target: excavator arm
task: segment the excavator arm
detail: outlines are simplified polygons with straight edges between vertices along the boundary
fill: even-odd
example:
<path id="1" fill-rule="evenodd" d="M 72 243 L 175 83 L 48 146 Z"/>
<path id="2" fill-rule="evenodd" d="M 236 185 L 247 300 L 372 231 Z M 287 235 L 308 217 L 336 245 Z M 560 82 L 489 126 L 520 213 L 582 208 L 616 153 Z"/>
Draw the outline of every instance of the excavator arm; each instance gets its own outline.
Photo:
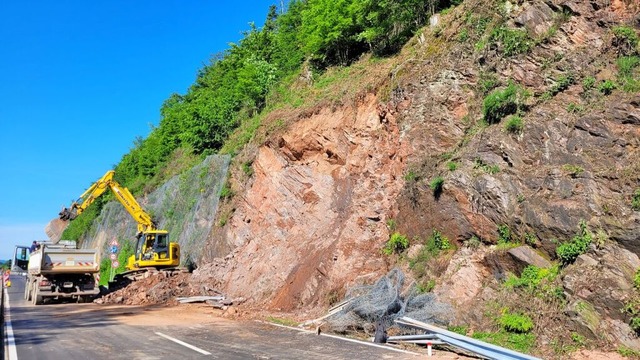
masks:
<path id="1" fill-rule="evenodd" d="M 61 220 L 73 220 L 84 211 L 100 196 L 109 189 L 111 189 L 116 198 L 125 208 L 138 224 L 138 233 L 156 230 L 156 226 L 149 214 L 145 212 L 128 189 L 122 186 L 114 179 L 115 171 L 110 170 L 101 178 L 93 184 L 68 208 L 63 208 L 59 215 Z"/>
<path id="2" fill-rule="evenodd" d="M 122 186 L 114 179 L 115 171 L 111 170 L 93 184 L 68 208 L 63 208 L 59 214 L 60 220 L 73 220 L 83 212 L 100 196 L 110 188 L 116 198 L 124 207 L 137 223 L 137 242 L 134 255 L 128 259 L 127 268 L 134 269 L 145 267 L 170 267 L 179 265 L 179 244 L 168 242 L 168 234 L 166 230 L 158 230 L 156 224 L 151 217 L 140 205 L 128 189 Z"/>

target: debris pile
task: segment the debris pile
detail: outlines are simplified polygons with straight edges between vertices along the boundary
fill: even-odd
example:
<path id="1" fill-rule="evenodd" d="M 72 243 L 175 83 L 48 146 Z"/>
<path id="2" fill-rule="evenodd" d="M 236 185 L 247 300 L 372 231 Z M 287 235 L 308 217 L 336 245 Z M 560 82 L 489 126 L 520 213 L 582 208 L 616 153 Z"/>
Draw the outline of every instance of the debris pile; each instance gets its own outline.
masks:
<path id="1" fill-rule="evenodd" d="M 198 286 L 191 284 L 190 279 L 191 274 L 183 272 L 164 272 L 160 271 L 145 278 L 132 282 L 127 286 L 116 291 L 107 294 L 93 301 L 100 304 L 143 305 L 165 303 L 176 303 L 175 297 L 182 296 L 193 296 L 206 294 L 209 288 L 202 286 Z"/>

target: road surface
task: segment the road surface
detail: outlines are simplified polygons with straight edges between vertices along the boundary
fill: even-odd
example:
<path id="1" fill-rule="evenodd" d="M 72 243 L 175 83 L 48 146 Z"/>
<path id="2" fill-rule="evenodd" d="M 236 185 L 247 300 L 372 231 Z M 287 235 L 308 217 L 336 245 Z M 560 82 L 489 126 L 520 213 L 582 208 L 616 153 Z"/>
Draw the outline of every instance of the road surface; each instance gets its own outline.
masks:
<path id="1" fill-rule="evenodd" d="M 165 359 L 379 359 L 417 359 L 421 357 L 407 353 L 389 350 L 305 332 L 301 332 L 254 321 L 234 321 L 217 316 L 213 309 L 202 306 L 151 307 L 109 306 L 93 304 L 58 303 L 35 306 L 24 300 L 24 277 L 11 275 L 12 286 L 7 289 L 9 306 L 5 310 L 5 321 L 11 324 L 14 339 L 8 338 L 9 347 L 5 349 L 9 359 L 69 360 L 104 359 L 148 360 Z"/>

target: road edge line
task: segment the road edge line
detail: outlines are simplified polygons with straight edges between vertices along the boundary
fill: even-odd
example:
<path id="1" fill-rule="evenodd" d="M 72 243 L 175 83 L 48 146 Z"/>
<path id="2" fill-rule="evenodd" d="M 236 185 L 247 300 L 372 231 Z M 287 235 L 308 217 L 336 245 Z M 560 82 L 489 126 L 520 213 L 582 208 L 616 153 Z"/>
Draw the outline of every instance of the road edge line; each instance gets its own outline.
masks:
<path id="1" fill-rule="evenodd" d="M 413 355 L 422 356 L 423 354 L 418 353 L 400 349 L 398 349 L 376 343 L 372 343 L 354 339 L 347 338 L 329 334 L 321 333 L 318 335 L 345 341 L 357 343 L 364 345 L 375 347 L 387 350 L 399 352 Z M 316 332 L 308 330 L 269 322 L 259 320 L 255 320 L 258 322 L 274 326 L 307 333 L 313 334 L 317 334 Z"/>
<path id="2" fill-rule="evenodd" d="M 212 355 L 211 353 L 205 350 L 199 348 L 195 346 L 167 335 L 163 334 L 159 332 L 155 332 L 155 334 L 165 338 L 181 345 L 198 352 L 205 355 Z"/>
<path id="3" fill-rule="evenodd" d="M 4 316 L 5 332 L 4 345 L 6 350 L 8 347 L 8 360 L 18 360 L 17 352 L 13 330 L 10 317 L 10 308 L 8 292 L 6 287 L 2 290 L 4 291 L 5 307 Z"/>

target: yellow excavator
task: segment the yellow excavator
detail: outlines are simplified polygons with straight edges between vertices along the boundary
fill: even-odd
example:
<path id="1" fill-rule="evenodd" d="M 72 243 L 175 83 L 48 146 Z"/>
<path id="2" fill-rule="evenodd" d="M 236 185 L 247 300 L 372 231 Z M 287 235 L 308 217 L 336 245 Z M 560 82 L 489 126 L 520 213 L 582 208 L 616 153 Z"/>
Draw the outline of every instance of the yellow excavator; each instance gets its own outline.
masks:
<path id="1" fill-rule="evenodd" d="M 122 187 L 114 178 L 115 171 L 111 170 L 92 185 L 68 208 L 63 208 L 59 215 L 60 220 L 73 220 L 84 211 L 100 196 L 110 188 L 116 198 L 124 207 L 137 223 L 137 240 L 134 255 L 128 258 L 126 266 L 127 270 L 137 270 L 149 268 L 163 269 L 178 266 L 180 262 L 180 249 L 177 243 L 169 242 L 169 233 L 165 230 L 159 230 L 149 214 L 143 209 L 126 187 Z"/>

